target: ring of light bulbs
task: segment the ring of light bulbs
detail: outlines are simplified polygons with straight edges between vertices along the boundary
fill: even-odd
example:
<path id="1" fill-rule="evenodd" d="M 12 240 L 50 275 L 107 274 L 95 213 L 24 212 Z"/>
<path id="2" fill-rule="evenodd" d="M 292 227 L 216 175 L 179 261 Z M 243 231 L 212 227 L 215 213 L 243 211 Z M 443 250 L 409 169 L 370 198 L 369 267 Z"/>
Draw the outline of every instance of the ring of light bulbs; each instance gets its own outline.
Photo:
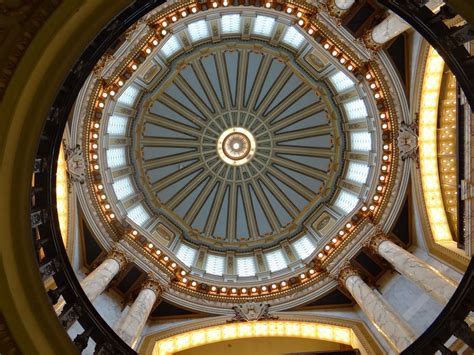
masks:
<path id="1" fill-rule="evenodd" d="M 362 75 L 368 83 L 378 107 L 383 144 L 378 183 L 374 193 L 345 226 L 319 251 L 310 267 L 295 277 L 265 285 L 241 287 L 231 287 L 215 285 L 209 285 L 207 281 L 201 281 L 194 275 L 188 275 L 188 271 L 170 256 L 166 254 L 137 231 L 118 222 L 105 193 L 101 175 L 98 154 L 98 144 L 100 123 L 107 100 L 116 95 L 158 45 L 168 34 L 168 25 L 186 16 L 213 9 L 231 6 L 227 0 L 210 2 L 205 4 L 195 2 L 184 5 L 174 4 L 175 12 L 168 8 L 162 16 L 156 16 L 152 24 L 156 28 L 155 32 L 143 45 L 136 55 L 126 63 L 121 71 L 107 81 L 103 81 L 97 89 L 87 124 L 89 134 L 86 140 L 88 149 L 86 156 L 89 170 L 89 183 L 96 195 L 96 203 L 103 219 L 113 231 L 126 237 L 129 242 L 141 248 L 164 271 L 170 275 L 174 275 L 173 287 L 185 292 L 198 292 L 202 295 L 223 300 L 236 297 L 251 298 L 267 298 L 273 295 L 280 295 L 307 285 L 320 279 L 324 273 L 323 268 L 318 268 L 314 265 L 323 267 L 334 256 L 337 249 L 342 247 L 351 239 L 351 235 L 358 233 L 361 225 L 366 222 L 376 223 L 386 203 L 386 197 L 391 194 L 397 159 L 395 152 L 396 148 L 393 131 L 397 126 L 396 114 L 388 94 L 389 90 L 377 65 L 373 62 L 363 63 L 339 41 L 331 36 L 330 31 L 316 22 L 314 14 L 317 10 L 310 5 L 297 5 L 284 2 L 266 1 L 260 6 L 278 11 L 283 11 L 295 18 L 294 22 L 334 57 L 350 72 Z"/>

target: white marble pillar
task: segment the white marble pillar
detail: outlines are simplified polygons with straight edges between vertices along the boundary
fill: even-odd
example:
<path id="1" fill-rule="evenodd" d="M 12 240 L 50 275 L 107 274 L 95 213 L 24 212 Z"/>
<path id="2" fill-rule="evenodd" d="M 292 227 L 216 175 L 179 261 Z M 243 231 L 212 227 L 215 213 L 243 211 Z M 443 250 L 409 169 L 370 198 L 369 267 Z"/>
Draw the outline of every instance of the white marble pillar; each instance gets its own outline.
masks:
<path id="1" fill-rule="evenodd" d="M 106 289 L 110 282 L 118 273 L 123 266 L 126 265 L 127 261 L 125 254 L 117 250 L 113 250 L 102 263 L 81 281 L 81 286 L 91 302 L 92 302 Z"/>
<path id="2" fill-rule="evenodd" d="M 457 287 L 457 283 L 446 277 L 429 265 L 429 264 L 392 242 L 382 234 L 378 234 L 370 239 L 370 246 L 372 250 L 388 261 L 400 273 L 408 279 L 423 289 L 438 302 L 443 305 L 447 303 Z"/>
<path id="3" fill-rule="evenodd" d="M 344 10 L 348 10 L 355 2 L 355 0 L 335 0 L 335 4 L 339 9 Z"/>
<path id="4" fill-rule="evenodd" d="M 133 348 L 136 342 L 140 336 L 144 328 L 148 318 L 156 301 L 162 292 L 162 288 L 159 282 L 149 278 L 143 285 L 141 290 L 125 316 L 121 317 L 115 328 L 116 333 L 129 345 Z"/>
<path id="5" fill-rule="evenodd" d="M 382 334 L 395 351 L 400 352 L 412 343 L 416 338 L 415 334 L 408 324 L 387 305 L 379 293 L 372 290 L 362 279 L 355 268 L 349 266 L 342 268 L 339 274 L 339 281 L 350 293 L 368 318 Z"/>
<path id="6" fill-rule="evenodd" d="M 408 29 L 411 26 L 403 20 L 398 16 L 394 14 L 391 14 L 380 23 L 374 27 L 371 33 L 371 38 L 375 45 L 381 46 L 397 36 Z M 441 0 L 431 0 L 425 5 L 432 10 L 436 9 L 444 2 Z"/>

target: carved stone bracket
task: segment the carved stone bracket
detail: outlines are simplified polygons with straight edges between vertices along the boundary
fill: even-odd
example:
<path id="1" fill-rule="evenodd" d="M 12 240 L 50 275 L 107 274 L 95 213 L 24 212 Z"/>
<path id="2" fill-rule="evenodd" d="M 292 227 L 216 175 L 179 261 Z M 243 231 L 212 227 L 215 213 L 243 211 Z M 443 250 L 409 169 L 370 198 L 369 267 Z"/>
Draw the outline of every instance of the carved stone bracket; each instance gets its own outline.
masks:
<path id="1" fill-rule="evenodd" d="M 64 148 L 66 164 L 68 181 L 68 187 L 70 188 L 74 182 L 79 182 L 77 183 L 83 184 L 85 180 L 86 172 L 85 166 L 85 162 L 84 158 L 82 154 L 82 150 L 80 145 L 76 145 L 76 146 L 72 148 L 68 147 L 64 144 Z"/>
<path id="2" fill-rule="evenodd" d="M 399 134 L 397 139 L 397 143 L 400 153 L 400 158 L 404 161 L 407 159 L 411 159 L 415 161 L 417 169 L 419 168 L 418 135 L 418 117 L 412 123 L 408 124 L 405 121 L 400 124 Z"/>
<path id="3" fill-rule="evenodd" d="M 235 313 L 232 319 L 228 320 L 227 323 L 240 322 L 256 321 L 263 320 L 274 320 L 279 318 L 269 313 L 270 304 L 259 303 L 251 302 L 247 302 L 231 307 Z"/>

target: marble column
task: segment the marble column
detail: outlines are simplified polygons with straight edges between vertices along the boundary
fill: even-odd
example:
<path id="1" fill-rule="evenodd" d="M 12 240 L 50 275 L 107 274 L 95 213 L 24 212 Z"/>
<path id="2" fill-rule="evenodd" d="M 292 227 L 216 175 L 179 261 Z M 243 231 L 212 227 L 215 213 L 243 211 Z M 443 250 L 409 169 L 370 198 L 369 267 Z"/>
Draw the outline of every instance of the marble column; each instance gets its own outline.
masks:
<path id="1" fill-rule="evenodd" d="M 91 302 L 92 302 L 106 289 L 110 282 L 127 263 L 127 258 L 123 252 L 116 250 L 112 250 L 105 260 L 85 278 L 81 282 L 81 286 Z"/>
<path id="2" fill-rule="evenodd" d="M 338 277 L 340 283 L 346 288 L 369 319 L 386 339 L 388 343 L 392 346 L 395 351 L 400 352 L 412 343 L 416 338 L 415 334 L 408 324 L 389 307 L 380 294 L 372 290 L 362 279 L 356 269 L 350 266 L 346 266 L 340 270 Z"/>
<path id="3" fill-rule="evenodd" d="M 394 14 L 390 14 L 387 18 L 373 28 L 368 38 L 366 38 L 366 42 L 370 43 L 371 47 L 380 46 L 386 43 L 408 29 L 411 26 L 403 20 L 398 16 Z M 440 6 L 443 2 L 443 0 L 432 0 L 427 2 L 426 6 L 432 10 L 433 10 Z"/>
<path id="4" fill-rule="evenodd" d="M 355 0 L 335 0 L 335 4 L 339 9 L 344 10 L 348 10 L 355 2 Z"/>
<path id="5" fill-rule="evenodd" d="M 144 283 L 137 297 L 124 317 L 120 319 L 115 327 L 116 333 L 129 345 L 133 347 L 141 334 L 145 326 L 147 320 L 157 299 L 161 296 L 163 289 L 159 282 L 153 279 L 147 279 Z"/>
<path id="6" fill-rule="evenodd" d="M 436 270 L 429 264 L 395 244 L 382 234 L 378 234 L 371 238 L 369 245 L 373 252 L 378 254 L 388 261 L 398 272 L 423 289 L 438 302 L 443 305 L 447 303 L 457 287 L 457 285 L 453 280 L 449 279 Z"/>
<path id="7" fill-rule="evenodd" d="M 352 6 L 355 2 L 355 0 L 328 0 L 327 3 L 327 8 L 330 14 L 331 15 L 338 18 L 343 16 Z"/>

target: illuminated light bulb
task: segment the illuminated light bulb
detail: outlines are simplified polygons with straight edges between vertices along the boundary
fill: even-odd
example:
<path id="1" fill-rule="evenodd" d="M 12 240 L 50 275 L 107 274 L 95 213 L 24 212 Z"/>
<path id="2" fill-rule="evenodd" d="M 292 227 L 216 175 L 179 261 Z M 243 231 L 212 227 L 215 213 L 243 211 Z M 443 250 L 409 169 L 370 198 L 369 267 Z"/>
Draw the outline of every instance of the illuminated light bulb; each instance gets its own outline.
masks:
<path id="1" fill-rule="evenodd" d="M 385 119 L 386 118 L 386 114 L 385 113 L 381 113 L 380 116 L 381 119 Z"/>
<path id="2" fill-rule="evenodd" d="M 320 252 L 319 254 L 318 252 L 318 258 L 323 258 L 324 256 L 324 254 Z"/>
<path id="3" fill-rule="evenodd" d="M 283 287 L 285 287 L 287 285 L 286 281 L 283 281 L 279 284 Z"/>
<path id="4" fill-rule="evenodd" d="M 378 201 L 380 197 L 377 195 L 376 195 L 372 198 L 376 201 Z"/>
<path id="5" fill-rule="evenodd" d="M 181 14 L 181 15 L 183 18 L 187 16 L 187 12 L 186 11 L 182 11 Z"/>
<path id="6" fill-rule="evenodd" d="M 256 293 L 254 292 L 258 292 L 257 291 L 256 287 L 252 287 L 251 292 Z"/>
<path id="7" fill-rule="evenodd" d="M 186 279 L 188 278 L 184 278 L 183 277 L 182 282 L 186 284 L 188 280 Z"/>
<path id="8" fill-rule="evenodd" d="M 101 197 L 102 200 L 105 200 L 106 199 L 106 195 L 104 194 L 102 194 Z"/>
<path id="9" fill-rule="evenodd" d="M 360 209 L 364 212 L 368 211 L 367 210 L 367 207 L 365 206 L 364 206 Z"/>
<path id="10" fill-rule="evenodd" d="M 343 56 L 341 59 L 340 57 L 340 63 L 343 64 L 347 61 L 346 60 Z"/>
<path id="11" fill-rule="evenodd" d="M 303 279 L 307 278 L 306 277 L 306 276 L 303 272 L 301 275 L 300 273 L 300 278 Z"/>
<path id="12" fill-rule="evenodd" d="M 196 281 L 192 281 L 191 285 L 194 287 L 196 287 L 197 283 Z"/>
<path id="13" fill-rule="evenodd" d="M 99 170 L 99 165 L 97 164 L 93 166 L 95 167 L 94 168 L 95 170 Z"/>
<path id="14" fill-rule="evenodd" d="M 276 284 L 272 284 L 271 287 L 272 289 L 276 289 L 277 287 L 277 285 Z"/>
<path id="15" fill-rule="evenodd" d="M 102 95 L 103 98 L 105 98 L 109 95 L 105 92 L 103 92 Z"/>
<path id="16" fill-rule="evenodd" d="M 157 41 L 159 40 L 154 39 L 152 42 L 153 45 L 156 46 L 157 46 L 159 42 Z"/>
<path id="17" fill-rule="evenodd" d="M 304 24 L 304 20 L 300 19 L 298 22 L 298 25 L 303 26 Z"/>
<path id="18" fill-rule="evenodd" d="M 101 184 L 100 184 L 96 187 L 100 190 L 104 189 L 103 188 L 103 185 Z"/>
<path id="19" fill-rule="evenodd" d="M 379 185 L 378 187 L 377 185 L 377 191 L 382 191 L 383 189 L 383 187 Z"/>
<path id="20" fill-rule="evenodd" d="M 115 214 L 113 213 L 112 213 L 108 216 L 112 219 L 116 218 L 115 217 Z"/>
<path id="21" fill-rule="evenodd" d="M 137 70 L 138 66 L 135 64 L 134 64 L 131 66 L 132 70 L 135 70 L 133 71 Z"/>
<path id="22" fill-rule="evenodd" d="M 172 16 L 171 20 L 174 22 L 178 21 L 177 20 L 177 18 L 174 14 L 174 16 Z"/>
<path id="23" fill-rule="evenodd" d="M 100 125 L 97 121 L 95 124 L 94 122 L 94 128 L 98 129 L 99 127 L 100 129 Z"/>
<path id="24" fill-rule="evenodd" d="M 104 108 L 105 104 L 104 106 L 104 103 L 101 102 L 97 105 L 101 108 Z"/>
<path id="25" fill-rule="evenodd" d="M 367 75 L 366 73 L 366 79 L 369 80 L 373 77 L 372 76 L 369 72 Z"/>
<path id="26" fill-rule="evenodd" d="M 156 250 L 155 253 L 156 255 L 160 255 L 161 254 L 161 250 Z"/>
<path id="27" fill-rule="evenodd" d="M 371 89 L 375 89 L 376 88 L 376 84 L 374 83 L 373 82 L 370 86 Z"/>
<path id="28" fill-rule="evenodd" d="M 384 155 L 382 159 L 385 161 L 386 161 L 390 158 L 389 157 L 388 155 Z"/>
<path id="29" fill-rule="evenodd" d="M 334 56 L 337 56 L 338 54 L 339 53 L 335 50 L 333 50 L 331 54 Z"/>
<path id="30" fill-rule="evenodd" d="M 289 14 L 291 14 L 293 10 L 292 8 L 287 8 L 286 12 Z"/>
<path id="31" fill-rule="evenodd" d="M 222 287 L 221 290 L 221 292 L 226 292 L 227 291 L 226 287 Z"/>
<path id="32" fill-rule="evenodd" d="M 134 230 L 132 231 L 132 235 L 136 236 L 137 234 L 138 236 L 138 231 Z"/>
<path id="33" fill-rule="evenodd" d="M 145 52 L 148 54 L 149 54 L 153 51 L 149 48 L 146 48 Z"/>
<path id="34" fill-rule="evenodd" d="M 211 291 L 215 292 L 217 290 L 216 286 L 212 286 L 211 289 Z"/>
<path id="35" fill-rule="evenodd" d="M 98 155 L 97 154 L 93 154 L 92 158 L 95 160 L 98 159 Z"/>
<path id="36" fill-rule="evenodd" d="M 106 208 L 107 210 L 111 208 L 110 204 L 106 204 L 105 206 L 105 210 Z"/>
<path id="37" fill-rule="evenodd" d="M 112 90 L 108 93 L 112 96 L 115 96 L 116 92 L 113 90 Z"/>
<path id="38" fill-rule="evenodd" d="M 388 124 L 384 123 L 383 125 L 382 123 L 382 128 L 385 129 L 389 128 L 388 127 Z"/>
<path id="39" fill-rule="evenodd" d="M 341 230 L 337 233 L 342 236 L 345 234 L 343 230 Z"/>
<path id="40" fill-rule="evenodd" d="M 327 42 L 326 44 L 323 45 L 325 46 L 323 46 L 326 50 L 330 48 L 330 46 Z"/>
<path id="41" fill-rule="evenodd" d="M 197 12 L 197 8 L 195 7 L 194 6 L 191 10 L 192 13 L 196 13 Z"/>
<path id="42" fill-rule="evenodd" d="M 98 147 L 98 145 L 94 143 L 93 145 L 92 143 L 92 148 L 95 149 L 99 148 Z"/>
<path id="43" fill-rule="evenodd" d="M 174 268 L 178 265 L 177 264 L 173 262 L 171 265 L 172 268 Z"/>
<path id="44" fill-rule="evenodd" d="M 179 273 L 183 276 L 187 275 L 186 274 L 186 271 L 184 270 L 183 270 Z"/>
<path id="45" fill-rule="evenodd" d="M 336 239 L 338 238 L 332 238 L 332 240 L 331 240 L 333 244 L 336 244 L 338 240 Z"/>
<path id="46" fill-rule="evenodd" d="M 308 30 L 308 34 L 312 35 L 314 32 L 315 31 L 311 28 Z"/>
<path id="47" fill-rule="evenodd" d="M 240 148 L 240 144 L 237 142 L 233 144 L 233 148 L 236 150 Z"/>
<path id="48" fill-rule="evenodd" d="M 267 291 L 267 287 L 266 286 L 262 286 L 261 289 L 263 292 Z"/>
<path id="49" fill-rule="evenodd" d="M 315 273 L 315 270 L 314 269 L 310 269 L 309 272 L 311 275 Z"/>
<path id="50" fill-rule="evenodd" d="M 369 209 L 372 211 L 375 210 L 375 206 L 374 205 L 370 205 Z"/>
<path id="51" fill-rule="evenodd" d="M 243 294 L 247 293 L 247 289 L 246 288 L 242 288 L 241 291 L 241 293 L 245 293 Z"/>
<path id="52" fill-rule="evenodd" d="M 167 27 L 168 25 L 169 24 L 165 21 L 164 22 L 163 21 L 161 25 L 163 26 L 161 27 Z"/>
<path id="53" fill-rule="evenodd" d="M 374 97 L 376 98 L 374 99 L 379 99 L 380 98 L 380 94 L 379 93 L 375 93 Z"/>
<path id="54" fill-rule="evenodd" d="M 166 256 L 162 259 L 166 262 L 169 261 L 169 257 L 167 256 Z"/>
<path id="55" fill-rule="evenodd" d="M 153 248 L 153 244 L 151 243 L 149 243 L 148 246 L 149 249 L 152 249 Z"/>
<path id="56" fill-rule="evenodd" d="M 389 145 L 387 144 L 386 143 L 383 147 L 384 150 L 388 150 L 389 149 Z"/>
<path id="57" fill-rule="evenodd" d="M 118 83 L 119 86 L 123 86 L 124 84 L 125 83 L 121 80 L 119 80 Z"/>
<path id="58" fill-rule="evenodd" d="M 167 32 L 164 28 L 161 32 L 162 36 L 164 36 L 168 33 Z"/>
<path id="59" fill-rule="evenodd" d="M 212 6 L 214 7 L 212 8 L 217 8 L 218 4 L 217 2 L 213 2 Z"/>
<path id="60" fill-rule="evenodd" d="M 268 1 L 265 5 L 266 8 L 270 8 L 271 7 L 271 3 L 269 2 Z"/>
<path id="61" fill-rule="evenodd" d="M 379 180 L 381 181 L 385 181 L 385 176 L 380 176 Z"/>
<path id="62" fill-rule="evenodd" d="M 354 69 L 353 65 L 350 65 L 347 67 L 349 71 L 352 71 Z"/>
<path id="63" fill-rule="evenodd" d="M 236 288 L 232 288 L 231 291 L 231 293 L 235 294 L 236 292 L 237 294 L 237 289 Z"/>
<path id="64" fill-rule="evenodd" d="M 330 246 L 328 245 L 327 245 L 323 248 L 327 251 L 331 250 L 330 249 Z"/>
<path id="65" fill-rule="evenodd" d="M 97 139 L 98 138 L 98 134 L 94 133 L 93 136 L 94 139 Z"/>
<path id="66" fill-rule="evenodd" d="M 346 228 L 351 228 L 352 226 L 352 224 L 351 223 L 347 223 L 346 226 Z"/>
<path id="67" fill-rule="evenodd" d="M 301 18 L 303 14 L 301 13 L 303 12 L 297 12 L 297 17 L 300 18 Z"/>

